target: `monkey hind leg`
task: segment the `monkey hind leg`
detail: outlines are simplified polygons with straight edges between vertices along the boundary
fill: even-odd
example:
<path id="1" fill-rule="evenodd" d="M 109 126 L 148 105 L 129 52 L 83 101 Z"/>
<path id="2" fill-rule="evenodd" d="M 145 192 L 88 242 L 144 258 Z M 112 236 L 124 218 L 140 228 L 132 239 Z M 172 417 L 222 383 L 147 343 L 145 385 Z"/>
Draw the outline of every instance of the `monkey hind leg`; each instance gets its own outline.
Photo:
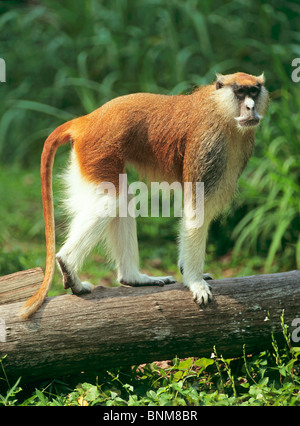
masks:
<path id="1" fill-rule="evenodd" d="M 139 268 L 139 257 L 137 236 L 136 227 L 136 221 L 134 217 L 127 216 L 129 217 L 116 217 L 110 224 L 107 237 L 107 241 L 110 252 L 111 258 L 115 262 L 119 281 L 122 285 L 135 287 L 146 286 L 162 286 L 165 284 L 170 284 L 177 281 L 171 276 L 163 277 L 151 277 L 145 274 L 140 273 Z"/>
<path id="2" fill-rule="evenodd" d="M 93 287 L 91 283 L 87 282 L 81 282 L 77 274 L 78 271 L 85 258 L 88 254 L 102 238 L 105 238 L 105 232 L 111 220 L 110 217 L 97 217 L 97 211 L 90 211 L 79 214 L 72 220 L 68 237 L 65 243 L 57 255 L 57 262 L 60 268 L 63 278 L 64 284 L 64 288 L 70 288 L 74 294 L 82 294 L 90 292 Z"/>
<path id="3" fill-rule="evenodd" d="M 113 206 L 115 202 L 115 197 L 111 194 L 101 191 L 98 184 L 89 182 L 82 178 L 74 153 L 71 158 L 71 162 L 65 178 L 65 182 L 67 187 L 67 196 L 65 202 L 66 209 L 72 218 L 68 235 L 65 243 L 57 255 L 57 262 L 62 274 L 65 288 L 71 288 L 72 292 L 76 294 L 81 294 L 90 292 L 93 287 L 91 283 L 87 282 L 81 282 L 77 274 L 85 258 L 96 245 L 102 240 L 104 240 L 109 224 L 113 218 Z"/>

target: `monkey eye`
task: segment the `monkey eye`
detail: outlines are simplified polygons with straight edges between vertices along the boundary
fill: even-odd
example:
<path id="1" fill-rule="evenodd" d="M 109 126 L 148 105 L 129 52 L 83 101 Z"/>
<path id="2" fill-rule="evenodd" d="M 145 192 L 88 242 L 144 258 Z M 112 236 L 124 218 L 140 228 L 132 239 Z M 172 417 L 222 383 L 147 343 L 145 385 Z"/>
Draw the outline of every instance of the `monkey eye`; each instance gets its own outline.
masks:
<path id="1" fill-rule="evenodd" d="M 236 96 L 240 99 L 244 98 L 246 94 L 246 90 L 242 87 L 239 88 L 235 90 Z"/>
<path id="2" fill-rule="evenodd" d="M 261 89 L 256 86 L 254 86 L 249 89 L 250 96 L 255 97 L 257 96 L 260 90 Z"/>

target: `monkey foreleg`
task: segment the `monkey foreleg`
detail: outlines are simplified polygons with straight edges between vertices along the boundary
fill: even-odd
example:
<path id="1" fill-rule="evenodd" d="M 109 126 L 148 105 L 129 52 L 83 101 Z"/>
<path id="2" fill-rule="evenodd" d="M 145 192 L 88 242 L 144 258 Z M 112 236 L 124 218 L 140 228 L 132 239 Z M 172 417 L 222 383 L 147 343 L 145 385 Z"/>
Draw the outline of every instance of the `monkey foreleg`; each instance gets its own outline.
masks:
<path id="1" fill-rule="evenodd" d="M 203 226 L 199 228 L 195 227 L 192 221 L 186 218 L 183 220 L 180 237 L 180 256 L 179 265 L 181 270 L 184 274 L 184 284 L 189 288 L 193 295 L 195 301 L 199 304 L 206 304 L 212 300 L 212 294 L 209 286 L 204 279 L 211 279 L 210 274 L 203 274 L 207 231 L 208 223 L 203 224 Z"/>

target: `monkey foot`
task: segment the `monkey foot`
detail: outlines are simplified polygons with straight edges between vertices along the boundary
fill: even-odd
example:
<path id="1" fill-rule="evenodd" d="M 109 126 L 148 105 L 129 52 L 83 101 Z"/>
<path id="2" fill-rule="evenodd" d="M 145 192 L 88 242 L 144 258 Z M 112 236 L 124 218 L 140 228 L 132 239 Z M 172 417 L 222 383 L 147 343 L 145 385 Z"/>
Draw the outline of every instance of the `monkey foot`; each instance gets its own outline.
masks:
<path id="1" fill-rule="evenodd" d="M 125 286 L 137 287 L 152 286 L 163 286 L 166 284 L 171 284 L 176 282 L 176 281 L 172 276 L 162 277 L 150 277 L 147 275 L 142 274 L 140 278 L 141 281 L 129 281 L 122 279 L 120 279 L 120 283 Z"/>
<path id="2" fill-rule="evenodd" d="M 75 286 L 77 287 L 71 287 L 71 290 L 73 294 L 78 295 L 82 295 L 90 293 L 94 287 L 90 282 L 86 281 L 75 284 L 77 285 Z"/>
<path id="3" fill-rule="evenodd" d="M 63 276 L 64 288 L 66 289 L 70 288 L 73 294 L 80 295 L 86 294 L 91 292 L 94 286 L 90 283 L 86 281 L 85 282 L 81 282 L 79 278 L 76 276 L 72 276 L 65 263 L 60 256 L 56 256 L 57 260 Z"/>

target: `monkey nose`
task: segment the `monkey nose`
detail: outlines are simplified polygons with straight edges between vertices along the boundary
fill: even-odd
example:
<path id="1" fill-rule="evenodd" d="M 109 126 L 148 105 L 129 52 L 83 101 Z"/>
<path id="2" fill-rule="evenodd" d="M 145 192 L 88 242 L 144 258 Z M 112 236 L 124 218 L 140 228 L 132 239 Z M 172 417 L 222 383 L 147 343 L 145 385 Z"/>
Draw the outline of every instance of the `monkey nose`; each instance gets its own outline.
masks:
<path id="1" fill-rule="evenodd" d="M 252 98 L 246 97 L 245 102 L 245 106 L 248 111 L 250 111 L 254 110 L 255 104 L 254 100 Z"/>

